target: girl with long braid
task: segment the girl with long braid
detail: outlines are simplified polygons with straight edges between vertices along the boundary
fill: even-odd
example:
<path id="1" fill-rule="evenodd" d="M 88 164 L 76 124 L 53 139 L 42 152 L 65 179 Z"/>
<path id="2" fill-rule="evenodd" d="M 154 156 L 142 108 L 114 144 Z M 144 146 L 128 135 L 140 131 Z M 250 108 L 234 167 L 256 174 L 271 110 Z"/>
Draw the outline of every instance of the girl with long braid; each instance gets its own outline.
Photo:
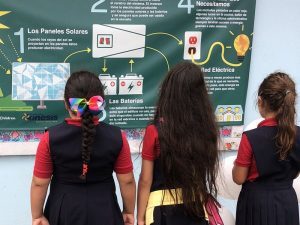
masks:
<path id="1" fill-rule="evenodd" d="M 257 128 L 244 132 L 242 138 L 233 170 L 233 181 L 242 186 L 238 201 L 236 215 L 236 225 L 299 225 L 299 216 L 297 196 L 293 187 L 293 180 L 298 176 L 300 169 L 300 128 L 295 125 L 295 104 L 296 94 L 295 83 L 286 73 L 276 72 L 265 78 L 261 84 L 258 91 L 258 108 L 260 113 L 264 120 L 258 124 Z"/>
<path id="2" fill-rule="evenodd" d="M 66 84 L 64 96 L 66 108 L 71 116 L 62 123 L 49 129 L 45 133 L 38 146 L 31 188 L 32 225 L 134 225 L 135 192 L 135 183 L 132 171 L 132 164 L 129 147 L 126 137 L 119 128 L 100 122 L 97 116 L 105 107 L 103 87 L 97 76 L 89 72 L 81 71 L 72 74 Z M 123 201 L 123 212 L 121 213 L 115 193 L 115 186 L 112 174 L 115 170 Z M 50 183 L 50 191 L 44 211 L 43 207 L 49 183 Z"/>

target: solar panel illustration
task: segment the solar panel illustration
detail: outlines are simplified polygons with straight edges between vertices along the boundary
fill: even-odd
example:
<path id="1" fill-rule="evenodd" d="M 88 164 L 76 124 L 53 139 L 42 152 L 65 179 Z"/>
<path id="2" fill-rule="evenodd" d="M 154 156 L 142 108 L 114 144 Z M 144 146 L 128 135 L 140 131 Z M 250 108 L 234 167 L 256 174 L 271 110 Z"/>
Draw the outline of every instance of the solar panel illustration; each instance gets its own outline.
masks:
<path id="1" fill-rule="evenodd" d="M 16 62 L 12 64 L 12 100 L 63 100 L 64 88 L 67 80 L 70 75 L 70 64 L 68 63 L 18 63 Z"/>

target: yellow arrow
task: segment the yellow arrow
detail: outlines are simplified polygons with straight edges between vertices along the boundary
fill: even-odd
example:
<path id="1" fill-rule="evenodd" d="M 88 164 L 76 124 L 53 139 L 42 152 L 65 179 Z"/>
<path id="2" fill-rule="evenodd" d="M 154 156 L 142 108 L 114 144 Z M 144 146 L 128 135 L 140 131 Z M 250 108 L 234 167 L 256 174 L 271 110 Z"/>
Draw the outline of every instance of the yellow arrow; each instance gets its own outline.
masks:
<path id="1" fill-rule="evenodd" d="M 18 62 L 22 62 L 22 58 L 18 58 L 17 60 Z"/>
<path id="2" fill-rule="evenodd" d="M 5 69 L 5 73 L 9 75 L 10 73 L 11 75 L 11 71 L 7 69 L 1 65 L 0 66 L 4 71 Z"/>
<path id="3" fill-rule="evenodd" d="M 72 53 L 65 58 L 64 63 L 68 60 L 67 59 L 74 55 L 79 53 L 84 52 L 90 53 L 91 51 L 90 47 L 89 49 L 88 47 L 87 49 L 74 52 L 75 53 Z"/>
<path id="4" fill-rule="evenodd" d="M 155 33 L 151 33 L 145 36 L 161 35 L 166 35 L 171 37 L 175 39 L 178 43 L 178 45 L 182 45 L 183 43 L 184 42 L 175 36 L 171 34 L 163 32 L 157 32 Z"/>
<path id="5" fill-rule="evenodd" d="M 0 48 L 0 52 L 11 65 L 11 62 L 2 50 Z"/>
<path id="6" fill-rule="evenodd" d="M 131 63 L 131 73 L 133 69 L 133 67 L 134 62 L 132 58 L 129 62 L 130 65 Z"/>
<path id="7" fill-rule="evenodd" d="M 230 66 L 234 67 L 238 67 L 242 65 L 242 63 L 235 64 L 227 61 L 225 58 L 224 54 L 225 50 L 225 47 L 223 43 L 219 42 L 216 42 L 212 44 L 209 50 L 208 56 L 207 56 L 206 60 L 205 60 L 202 62 L 197 62 L 195 61 L 193 52 L 192 51 L 191 58 L 193 63 L 197 65 L 203 65 L 207 63 L 210 59 L 212 51 L 214 48 L 214 47 L 218 45 L 221 46 L 222 51 L 221 53 L 221 57 L 224 63 Z"/>
<path id="8" fill-rule="evenodd" d="M 10 28 L 5 25 L 0 23 L 0 29 L 8 29 Z"/>
<path id="9" fill-rule="evenodd" d="M 106 72 L 108 68 L 106 66 L 106 59 L 104 59 L 104 65 L 102 69 L 103 72 L 105 73 Z"/>
<path id="10" fill-rule="evenodd" d="M 0 17 L 10 13 L 12 11 L 0 11 Z"/>
<path id="11" fill-rule="evenodd" d="M 12 11 L 0 11 L 0 17 L 10 13 Z M 0 23 L 0 29 L 9 29 L 9 27 L 5 25 Z"/>
<path id="12" fill-rule="evenodd" d="M 4 44 L 3 40 L 0 38 L 0 44 Z"/>
<path id="13" fill-rule="evenodd" d="M 169 63 L 167 57 L 160 51 L 154 48 L 150 47 L 145 47 L 148 49 L 150 49 L 157 52 L 163 56 L 167 64 L 168 70 L 169 72 L 170 68 Z"/>

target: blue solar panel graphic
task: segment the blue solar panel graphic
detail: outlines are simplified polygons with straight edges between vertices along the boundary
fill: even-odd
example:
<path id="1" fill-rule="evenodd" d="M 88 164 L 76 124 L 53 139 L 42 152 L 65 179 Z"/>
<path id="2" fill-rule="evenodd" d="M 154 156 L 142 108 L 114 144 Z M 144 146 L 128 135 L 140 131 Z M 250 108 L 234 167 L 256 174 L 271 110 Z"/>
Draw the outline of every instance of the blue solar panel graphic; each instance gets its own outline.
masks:
<path id="1" fill-rule="evenodd" d="M 27 63 L 23 62 L 19 63 L 16 62 L 12 64 L 12 100 L 63 100 L 64 91 L 65 85 L 67 80 L 70 75 L 70 63 Z"/>

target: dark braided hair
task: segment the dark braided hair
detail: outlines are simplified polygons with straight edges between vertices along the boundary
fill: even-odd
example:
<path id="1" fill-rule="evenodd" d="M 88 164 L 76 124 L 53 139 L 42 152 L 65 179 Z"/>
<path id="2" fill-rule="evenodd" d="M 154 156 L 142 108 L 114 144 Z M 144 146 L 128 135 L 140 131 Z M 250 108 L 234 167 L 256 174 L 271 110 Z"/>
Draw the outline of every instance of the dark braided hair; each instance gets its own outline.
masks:
<path id="1" fill-rule="evenodd" d="M 88 100 L 93 96 L 97 96 L 98 95 L 104 98 L 104 93 L 102 84 L 98 77 L 94 74 L 90 72 L 86 71 L 80 71 L 72 73 L 66 84 L 65 90 L 64 97 L 66 103 L 70 108 L 69 98 L 84 98 Z M 90 111 L 86 110 L 82 115 L 82 147 L 81 156 L 82 154 L 83 167 L 87 167 L 89 163 L 92 151 L 92 147 L 94 140 L 96 132 L 95 126 L 93 120 L 93 115 Z M 85 178 L 83 171 L 81 178 Z"/>
<path id="2" fill-rule="evenodd" d="M 261 84 L 258 91 L 258 96 L 260 96 L 270 112 L 275 112 L 278 123 L 278 129 L 277 134 L 275 138 L 276 142 L 276 146 L 278 147 L 279 159 L 283 161 L 287 157 L 289 152 L 293 149 L 295 142 L 296 135 L 295 116 L 296 113 L 295 106 L 296 93 L 294 81 L 286 74 L 281 72 L 275 72 L 266 77 Z"/>
<path id="3" fill-rule="evenodd" d="M 185 211 L 193 217 L 200 218 L 204 216 L 203 204 L 204 206 L 211 197 L 217 195 L 216 180 L 218 165 L 218 131 L 212 106 L 207 91 L 204 79 L 204 75 L 200 67 L 188 62 L 183 62 L 175 66 L 170 70 L 162 83 L 159 96 L 156 113 L 154 119 L 154 124 L 159 124 L 159 130 L 160 156 L 162 168 L 166 186 L 168 190 L 175 188 L 181 188 L 182 192 L 182 198 Z M 175 197 L 170 190 L 170 193 L 176 202 L 180 199 L 181 193 L 175 193 Z"/>

